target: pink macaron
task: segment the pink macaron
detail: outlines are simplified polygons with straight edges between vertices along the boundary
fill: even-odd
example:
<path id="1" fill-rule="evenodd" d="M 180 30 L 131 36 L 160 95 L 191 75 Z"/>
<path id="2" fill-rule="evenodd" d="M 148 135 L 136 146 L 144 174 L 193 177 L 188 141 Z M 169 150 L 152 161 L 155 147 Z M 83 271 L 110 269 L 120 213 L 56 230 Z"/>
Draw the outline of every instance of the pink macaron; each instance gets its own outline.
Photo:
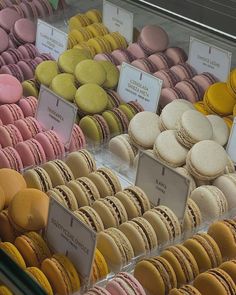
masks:
<path id="1" fill-rule="evenodd" d="M 21 70 L 23 74 L 24 78 L 24 80 L 29 80 L 34 78 L 34 67 L 32 66 L 31 65 L 30 61 L 26 61 L 22 60 L 17 63 L 18 66 Z"/>
<path id="2" fill-rule="evenodd" d="M 112 55 L 118 63 L 116 64 L 122 64 L 123 62 L 130 63 L 136 58 L 131 54 L 131 52 L 126 49 L 117 49 L 112 52 Z"/>
<path id="3" fill-rule="evenodd" d="M 139 69 L 144 71 L 148 73 L 153 73 L 157 71 L 158 70 L 156 66 L 150 59 L 146 58 L 142 58 L 134 60 L 131 64 L 132 65 L 138 68 Z"/>
<path id="4" fill-rule="evenodd" d="M 4 29 L 0 28 L 0 41 L 1 39 L 0 46 L 0 53 L 4 52 L 8 47 L 9 45 L 9 39 L 8 35 L 5 31 Z"/>
<path id="5" fill-rule="evenodd" d="M 185 80 L 178 82 L 175 86 L 175 90 L 176 88 L 179 90 L 184 94 L 187 100 L 193 103 L 194 103 L 203 98 L 201 90 L 197 83 L 193 80 Z"/>
<path id="6" fill-rule="evenodd" d="M 0 74 L 5 74 L 14 76 L 15 78 L 21 82 L 25 81 L 24 80 L 24 75 L 20 67 L 16 64 L 7 64 L 9 65 L 2 66 L 0 70 Z"/>
<path id="7" fill-rule="evenodd" d="M 17 151 L 12 147 L 7 147 L 3 149 L 0 149 L 0 168 L 8 168 L 13 169 L 19 172 L 21 172 L 23 169 L 23 165 L 20 157 Z"/>
<path id="8" fill-rule="evenodd" d="M 165 54 L 161 52 L 157 53 L 155 53 L 149 56 L 148 59 L 152 61 L 156 66 L 158 70 L 170 68 L 172 66 L 173 66 L 172 60 Z"/>
<path id="9" fill-rule="evenodd" d="M 83 132 L 79 126 L 80 125 L 74 124 L 71 137 L 71 141 L 70 142 L 68 151 L 71 152 L 79 150 L 85 148 L 86 142 L 85 137 L 83 133 Z"/>
<path id="10" fill-rule="evenodd" d="M 43 148 L 45 152 L 46 158 L 48 161 L 63 157 L 65 153 L 65 149 L 63 144 L 59 137 L 54 131 L 50 130 L 51 131 L 47 131 L 39 133 L 35 136 L 35 139 L 40 143 Z"/>
<path id="11" fill-rule="evenodd" d="M 99 53 L 94 56 L 94 60 L 99 61 L 109 61 L 113 63 L 114 65 L 118 65 L 119 63 L 114 56 L 110 53 Z"/>
<path id="12" fill-rule="evenodd" d="M 9 124 L 13 124 L 16 121 L 24 118 L 24 115 L 20 107 L 16 104 L 6 104 L 0 106 L 0 118 L 3 124 L 5 125 Z"/>
<path id="13" fill-rule="evenodd" d="M 194 77 L 196 75 L 196 71 L 192 66 L 187 63 L 183 63 L 176 65 L 170 68 L 178 76 L 180 80 L 190 79 Z"/>
<path id="14" fill-rule="evenodd" d="M 8 7 L 0 11 L 0 27 L 4 29 L 6 32 L 10 32 L 11 29 L 16 21 L 20 19 L 21 17 L 17 12 L 17 11 Z"/>
<path id="15" fill-rule="evenodd" d="M 163 51 L 166 49 L 169 43 L 169 39 L 168 35 L 164 29 L 156 25 L 148 25 L 143 27 L 141 31 L 138 39 L 138 43 L 143 49 L 146 54 L 150 55 L 156 52 Z"/>
<path id="16" fill-rule="evenodd" d="M 140 45 L 137 43 L 132 43 L 128 46 L 127 50 L 133 55 L 135 59 L 144 58 L 142 57 L 147 57 L 147 55 Z"/>
<path id="17" fill-rule="evenodd" d="M 3 148 L 8 146 L 15 147 L 18 143 L 23 141 L 22 135 L 16 126 L 12 124 L 8 124 L 10 125 L 6 125 L 0 126 L 0 144 Z"/>
<path id="18" fill-rule="evenodd" d="M 197 83 L 200 88 L 203 94 L 206 91 L 209 86 L 219 81 L 218 80 L 213 74 L 212 74 L 208 72 L 204 72 L 200 74 L 193 77 L 192 79 Z"/>
<path id="19" fill-rule="evenodd" d="M 162 80 L 163 82 L 162 86 L 163 88 L 170 87 L 174 87 L 180 80 L 179 78 L 172 70 L 168 69 L 163 69 L 154 73 L 153 75 L 158 78 Z"/>
<path id="20" fill-rule="evenodd" d="M 95 285 L 94 287 L 90 289 L 85 293 L 83 294 L 86 295 L 111 295 L 111 293 L 109 291 L 102 287 L 98 286 Z"/>
<path id="21" fill-rule="evenodd" d="M 168 47 L 164 53 L 171 59 L 171 60 L 174 66 L 180 63 L 185 63 L 187 61 L 188 57 L 186 53 L 182 48 L 178 47 Z"/>
<path id="22" fill-rule="evenodd" d="M 23 18 L 20 19 L 16 21 L 12 30 L 12 32 L 16 40 L 21 44 L 30 43 L 34 43 L 36 39 L 36 24 L 29 19 Z"/>
<path id="23" fill-rule="evenodd" d="M 14 124 L 19 130 L 20 131 L 24 141 L 32 138 L 36 136 L 38 133 L 42 132 L 42 127 L 38 121 L 35 118 L 31 117 L 26 117 L 28 118 L 21 119 L 16 121 Z"/>
<path id="24" fill-rule="evenodd" d="M 18 143 L 15 147 L 21 158 L 24 168 L 30 167 L 33 166 L 40 165 L 46 162 L 46 157 L 43 148 L 39 142 L 37 140 L 33 139 L 30 139 L 23 142 Z"/>
<path id="25" fill-rule="evenodd" d="M 24 117 L 34 117 L 35 115 L 38 103 L 38 101 L 35 97 L 31 96 L 27 97 L 25 97 L 21 98 L 18 102 L 19 107 L 20 107 L 24 115 Z"/>
<path id="26" fill-rule="evenodd" d="M 129 294 L 138 295 L 146 295 L 146 294 L 142 286 L 136 278 L 132 275 L 126 272 L 119 272 L 113 279 L 109 281 L 106 287 L 106 288 L 110 293 L 112 295 L 125 295 Z"/>
<path id="27" fill-rule="evenodd" d="M 22 97 L 23 89 L 21 83 L 14 77 L 10 75 L 6 74 L 0 74 L 0 104 L 15 103 Z"/>
<path id="28" fill-rule="evenodd" d="M 169 103 L 176 99 L 186 99 L 184 93 L 177 88 L 163 88 L 161 91 L 161 93 L 159 103 L 159 108 L 162 109 Z"/>

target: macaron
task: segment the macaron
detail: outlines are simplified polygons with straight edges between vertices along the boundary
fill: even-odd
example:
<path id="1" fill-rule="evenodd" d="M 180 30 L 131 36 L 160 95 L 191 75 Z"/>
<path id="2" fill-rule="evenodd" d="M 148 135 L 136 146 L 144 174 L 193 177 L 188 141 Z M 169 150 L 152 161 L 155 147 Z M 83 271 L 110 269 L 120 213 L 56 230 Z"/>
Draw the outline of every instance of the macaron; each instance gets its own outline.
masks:
<path id="1" fill-rule="evenodd" d="M 218 267 L 222 262 L 222 258 L 220 250 L 218 246 L 214 240 L 211 236 L 205 233 L 199 233 L 188 239 L 182 244 L 192 253 L 198 265 L 199 271 L 200 273 L 212 268 Z"/>
<path id="2" fill-rule="evenodd" d="M 128 294 L 129 292 L 135 295 L 144 295 L 146 294 L 142 286 L 136 278 L 132 275 L 127 272 L 120 272 L 110 281 L 108 283 L 106 287 L 107 290 L 112 294 Z"/>
<path id="3" fill-rule="evenodd" d="M 128 219 L 127 213 L 124 206 L 122 204 L 116 197 L 112 196 L 107 196 L 107 197 L 96 200 L 93 204 L 93 209 L 98 213 L 102 220 L 105 229 L 107 228 L 114 227 L 118 228 L 121 224 L 127 221 Z"/>
<path id="4" fill-rule="evenodd" d="M 206 140 L 210 140 L 212 138 L 213 132 L 212 126 L 210 122 L 204 115 L 199 112 L 195 110 L 186 110 L 182 115 L 179 121 L 178 120 L 177 131 L 176 136 L 178 141 L 183 145 L 188 148 L 190 148 L 196 143 L 200 141 Z"/>
<path id="5" fill-rule="evenodd" d="M 16 150 L 12 147 L 5 147 L 7 148 L 0 149 L 0 168 L 8 168 L 13 169 L 19 172 L 21 172 L 23 169 L 23 165 L 20 156 Z"/>
<path id="6" fill-rule="evenodd" d="M 38 97 L 39 95 L 39 85 L 37 81 L 33 79 L 29 80 L 27 80 L 23 82 L 22 81 L 23 95 L 26 97 L 31 96 Z"/>
<path id="7" fill-rule="evenodd" d="M 2 41 L 1 44 L 0 49 L 0 53 L 4 52 L 7 49 L 9 45 L 9 39 L 8 35 L 4 29 L 0 28 L 0 37 Z"/>
<path id="8" fill-rule="evenodd" d="M 203 100 L 206 106 L 208 111 L 213 114 L 217 114 L 221 116 L 227 116 L 231 114 L 232 114 L 234 106 L 236 101 L 235 96 L 231 94 L 228 90 L 227 84 L 222 82 L 217 82 L 208 87 L 204 95 Z M 224 103 L 222 103 L 221 97 L 224 96 Z"/>
<path id="9" fill-rule="evenodd" d="M 188 149 L 179 143 L 179 142 L 176 138 L 176 131 L 174 130 L 166 130 L 161 133 L 158 136 L 154 144 L 153 148 L 154 152 L 159 160 L 168 166 L 174 167 L 178 167 L 184 165 L 186 160 L 187 152 L 188 154 Z"/>
<path id="10" fill-rule="evenodd" d="M 91 279 L 93 283 L 95 283 L 100 280 L 104 278 L 108 275 L 109 271 L 107 264 L 101 252 L 97 249 L 95 249 L 94 259 L 93 263 Z"/>
<path id="11" fill-rule="evenodd" d="M 1 74 L 0 77 L 0 84 L 1 88 L 0 95 L 0 100 L 1 104 L 7 104 L 14 103 L 18 102 L 21 97 L 22 97 L 23 91 L 21 84 L 16 78 L 8 74 Z"/>
<path id="12" fill-rule="evenodd" d="M 165 243 L 173 241 L 181 235 L 181 229 L 180 224 L 177 217 L 176 216 L 168 207 L 161 205 L 163 206 L 158 206 L 149 210 L 143 214 L 143 216 L 152 226 L 156 234 L 159 245 L 164 245 Z"/>
<path id="13" fill-rule="evenodd" d="M 129 121 L 134 117 L 137 113 L 145 111 L 144 110 L 144 109 L 138 102 L 134 101 L 130 101 L 126 103 L 121 103 L 119 106 L 119 107 L 126 115 Z"/>
<path id="14" fill-rule="evenodd" d="M 36 168 L 26 170 L 23 175 L 26 182 L 28 188 L 34 188 L 42 191 L 46 193 L 48 190 L 52 189 L 52 183 L 50 178 L 48 174 L 44 169 L 40 167 L 36 167 Z"/>
<path id="15" fill-rule="evenodd" d="M 0 213 L 0 234 L 2 242 L 9 242 L 14 243 L 15 240 L 17 236 L 19 236 L 21 233 L 15 229 L 10 221 L 9 215 L 8 214 L 8 210 L 2 210 Z"/>
<path id="16" fill-rule="evenodd" d="M 28 186 L 27 185 L 23 176 L 18 172 L 12 169 L 7 168 L 4 168 L 0 169 L 0 186 L 3 190 L 5 198 L 5 207 L 8 207 L 13 197 L 20 191 L 26 188 Z"/>
<path id="17" fill-rule="evenodd" d="M 0 27 L 4 29 L 5 31 L 9 33 L 13 26 L 15 22 L 21 18 L 21 17 L 15 10 L 10 8 L 11 7 L 7 7 L 7 8 L 1 10 L 0 13 Z"/>
<path id="18" fill-rule="evenodd" d="M 65 73 L 74 74 L 75 69 L 76 67 L 81 61 L 89 59 L 88 53 L 87 51 L 83 49 L 82 49 L 75 48 L 64 51 L 62 54 L 60 54 L 58 61 L 58 65 L 61 71 L 61 72 Z"/>
<path id="19" fill-rule="evenodd" d="M 223 260 L 224 261 L 232 259 L 234 259 L 236 254 L 236 249 L 235 236 L 236 232 L 235 230 L 236 226 L 236 222 L 232 219 L 225 219 L 223 220 L 217 221 L 211 224 L 208 230 L 208 234 L 214 239 L 220 249 Z"/>
<path id="20" fill-rule="evenodd" d="M 195 109 L 197 110 L 204 115 L 208 115 L 210 114 L 208 110 L 207 109 L 206 105 L 205 104 L 202 100 L 195 102 L 194 105 Z"/>
<path id="21" fill-rule="evenodd" d="M 99 215 L 92 207 L 88 206 L 84 206 L 80 208 L 78 208 L 80 209 L 73 212 L 73 213 L 79 220 L 85 224 L 91 229 L 98 233 L 99 232 L 104 230 L 104 226 L 102 221 Z"/>
<path id="22" fill-rule="evenodd" d="M 171 265 L 167 260 L 162 257 L 158 256 L 159 257 L 146 258 L 138 262 L 135 267 L 134 272 L 135 277 L 148 292 L 149 294 L 154 295 L 163 295 L 168 294 L 170 290 L 177 287 L 177 281 L 175 272 Z"/>
<path id="23" fill-rule="evenodd" d="M 208 271 L 199 275 L 194 281 L 193 284 L 194 287 L 197 288 L 202 295 L 213 294 L 220 294 L 224 295 L 229 294 L 234 294 L 236 291 L 236 287 L 233 281 L 229 275 L 223 270 L 218 268 L 216 268 Z"/>
<path id="24" fill-rule="evenodd" d="M 58 67 L 57 62 L 55 61 L 44 61 L 38 65 L 35 71 L 35 78 L 39 83 L 49 87 L 54 77 L 58 75 L 60 73 Z"/>
<path id="25" fill-rule="evenodd" d="M 147 55 L 143 49 L 139 44 L 135 42 L 136 43 L 130 43 L 128 47 L 127 48 L 128 51 L 133 55 L 134 59 L 142 58 L 143 57 L 147 57 Z"/>
<path id="26" fill-rule="evenodd" d="M 108 99 L 106 91 L 101 87 L 98 85 L 94 83 L 87 83 L 84 85 L 80 86 L 76 92 L 75 97 L 75 102 L 78 108 L 79 108 L 79 112 L 84 115 L 89 114 L 93 115 L 94 114 L 98 114 L 103 112 L 106 108 L 108 103 Z"/>
<path id="27" fill-rule="evenodd" d="M 216 187 L 212 185 L 203 185 L 193 190 L 190 196 L 190 198 L 192 198 L 199 208 L 201 212 L 204 221 L 218 218 L 228 212 L 228 205 L 227 200 L 225 196 L 221 190 Z"/>
<path id="28" fill-rule="evenodd" d="M 85 15 L 94 23 L 101 23 L 102 21 L 102 15 L 100 11 L 101 10 L 95 9 L 91 9 L 87 11 L 86 11 Z"/>
<path id="29" fill-rule="evenodd" d="M 85 293 L 83 294 L 90 295 L 111 295 L 111 293 L 107 291 L 104 287 L 102 287 L 95 285 L 95 286 L 91 288 Z"/>
<path id="30" fill-rule="evenodd" d="M 165 51 L 164 53 L 169 57 L 174 65 L 176 65 L 180 63 L 185 63 L 187 61 L 188 57 L 186 53 L 183 48 L 177 47 L 168 47 Z"/>
<path id="31" fill-rule="evenodd" d="M 129 221 L 122 223 L 120 227 L 119 228 L 126 236 L 129 240 L 133 248 L 135 257 L 136 256 L 143 255 L 146 255 L 157 248 L 158 243 L 156 235 L 154 230 L 150 223 L 145 219 L 142 217 L 136 217 Z"/>
<path id="32" fill-rule="evenodd" d="M 235 68 L 229 73 L 227 81 L 227 86 L 228 90 L 231 94 L 232 95 L 236 97 L 236 72 Z"/>
<path id="33" fill-rule="evenodd" d="M 96 145 L 96 144 L 105 143 L 109 140 L 110 136 L 110 132 L 109 127 L 105 119 L 100 115 L 97 114 L 92 116 L 89 115 L 85 116 L 80 120 L 79 125 L 83 132 L 87 140 Z"/>
<path id="34" fill-rule="evenodd" d="M 16 39 L 19 44 L 30 43 L 34 43 L 36 39 L 36 24 L 31 20 L 27 18 L 21 18 L 14 23 L 14 25 L 11 30 L 14 37 Z"/>
<path id="35" fill-rule="evenodd" d="M 174 87 L 180 80 L 178 76 L 171 70 L 166 68 L 162 69 L 157 71 L 158 72 L 153 73 L 154 76 L 162 80 L 163 82 L 162 87 L 165 88 L 170 87 Z"/>
<path id="36" fill-rule="evenodd" d="M 219 266 L 219 268 L 224 270 L 227 274 L 228 273 L 234 282 L 235 284 L 236 282 L 236 260 L 234 259 L 232 260 L 226 261 Z"/>
<path id="37" fill-rule="evenodd" d="M 1 188 L 0 189 L 0 211 L 2 211 L 5 205 L 5 203 L 6 199 L 4 190 Z"/>
<path id="38" fill-rule="evenodd" d="M 87 176 L 91 173 L 95 171 L 96 171 L 96 164 L 95 160 L 93 156 L 89 151 L 85 149 L 81 149 L 81 150 L 74 152 L 71 153 L 66 157 L 65 162 L 71 170 L 73 174 L 75 179 L 85 176 Z"/>
<path id="39" fill-rule="evenodd" d="M 136 114 L 131 120 L 128 129 L 128 133 L 130 137 L 130 138 L 134 145 L 141 148 L 146 149 L 152 148 L 157 137 L 160 133 L 159 124 L 158 126 L 159 121 L 159 117 L 157 114 L 150 112 L 146 111 Z M 147 130 L 146 126 L 150 126 Z"/>
<path id="40" fill-rule="evenodd" d="M 159 51 L 163 51 L 167 48 L 169 41 L 168 35 L 167 34 L 164 30 L 164 29 L 156 25 L 147 25 L 142 28 L 138 40 L 138 44 L 142 47 L 146 54 L 152 54 Z"/>
<path id="41" fill-rule="evenodd" d="M 175 246 L 171 246 L 163 251 L 161 254 L 161 257 L 165 258 L 171 265 L 175 272 L 177 280 L 177 286 L 179 287 L 184 284 L 189 283 L 195 278 L 196 278 L 199 273 L 199 271 L 197 263 L 194 257 L 188 249 L 182 245 L 177 245 Z"/>
<path id="42" fill-rule="evenodd" d="M 193 77 L 192 79 L 197 83 L 200 88 L 203 94 L 207 89 L 207 88 L 218 81 L 216 77 L 212 74 L 208 72 L 204 72 L 200 74 Z"/>
<path id="43" fill-rule="evenodd" d="M 122 134 L 112 138 L 109 142 L 109 151 L 118 158 L 129 166 L 132 166 L 134 162 L 134 159 L 138 152 L 138 149 L 132 144 L 128 134 Z"/>
<path id="44" fill-rule="evenodd" d="M 191 285 L 183 285 L 182 287 L 177 289 L 177 288 L 172 289 L 169 293 L 171 295 L 201 295 L 201 294 L 196 288 Z"/>
<path id="45" fill-rule="evenodd" d="M 15 147 L 21 158 L 24 168 L 42 164 L 46 162 L 46 158 L 44 150 L 42 146 L 37 140 L 33 139 L 29 139 L 25 141 L 18 143 Z"/>
<path id="46" fill-rule="evenodd" d="M 70 210 L 73 211 L 77 210 L 78 208 L 77 200 L 73 192 L 70 188 L 65 185 L 59 185 L 51 189 L 47 192 L 47 194 L 50 198 L 52 197 L 55 199 L 65 207 Z"/>
<path id="47" fill-rule="evenodd" d="M 166 54 L 161 52 L 157 52 L 149 56 L 148 59 L 153 63 L 154 63 L 158 70 L 169 68 L 173 65 L 172 61 Z"/>
<path id="48" fill-rule="evenodd" d="M 203 93 L 202 93 L 200 88 L 197 83 L 193 80 L 189 79 L 188 81 L 187 79 L 179 82 L 175 85 L 175 88 L 179 89 L 185 96 L 187 100 L 193 103 L 194 103 L 203 98 Z"/>
<path id="49" fill-rule="evenodd" d="M 24 117 L 23 113 L 20 107 L 16 104 L 5 104 L 0 106 L 0 118 L 3 124 L 5 125 L 9 124 L 13 124 L 16 121 L 20 119 L 24 118 Z"/>
<path id="50" fill-rule="evenodd" d="M 26 231 L 35 231 L 43 229 L 47 223 L 49 200 L 48 196 L 44 192 L 38 191 L 40 190 L 30 188 L 26 188 L 21 190 L 15 194 L 9 205 L 8 209 L 9 217 L 11 221 L 13 226 L 19 231 L 25 232 Z"/>
<path id="51" fill-rule="evenodd" d="M 18 143 L 22 142 L 23 140 L 22 136 L 19 130 L 16 126 L 12 124 L 10 124 L 6 125 L 0 126 L 0 143 L 3 148 L 6 147 L 10 146 L 12 147 L 16 147 Z"/>
<path id="52" fill-rule="evenodd" d="M 38 121 L 33 117 L 28 117 L 26 118 L 17 120 L 14 124 L 19 130 L 23 138 L 23 140 L 27 140 L 32 138 L 36 136 L 38 133 L 42 132 L 42 127 Z"/>
<path id="53" fill-rule="evenodd" d="M 115 65 L 112 62 L 108 61 L 99 61 L 99 62 L 102 66 L 104 69 L 106 73 L 106 79 L 102 86 L 109 89 L 113 89 L 116 87 L 117 87 L 119 79 L 119 71 Z"/>
<path id="54" fill-rule="evenodd" d="M 181 63 L 176 65 L 175 65 L 170 68 L 179 78 L 180 80 L 189 79 L 193 78 L 196 74 L 196 71 L 190 64 L 186 63 Z"/>
<path id="55" fill-rule="evenodd" d="M 142 216 L 143 214 L 151 208 L 150 202 L 147 196 L 143 190 L 137 186 L 130 186 L 115 194 L 115 197 L 119 199 L 125 208 L 128 215 L 128 219 L 130 220 L 133 218 Z"/>
<path id="56" fill-rule="evenodd" d="M 182 227 L 182 232 L 187 235 L 192 233 L 197 230 L 202 223 L 202 215 L 200 210 L 197 204 L 190 198 L 188 198 L 186 210 L 184 216 Z"/>
<path id="57" fill-rule="evenodd" d="M 152 62 L 149 58 L 143 57 L 144 58 L 137 59 L 131 62 L 131 65 L 137 68 L 150 74 L 156 72 L 158 69 L 155 63 Z"/>
<path id="58" fill-rule="evenodd" d="M 214 141 L 210 140 L 204 140 L 195 144 L 190 150 L 187 155 L 186 162 L 187 169 L 193 177 L 199 180 L 207 181 L 212 180 L 223 174 L 225 168 L 227 164 L 227 156 L 225 151 L 222 146 Z"/>
<path id="59" fill-rule="evenodd" d="M 119 108 L 115 108 L 111 110 L 107 110 L 102 113 L 102 115 L 106 122 L 109 127 L 110 132 L 111 136 L 113 136 L 124 133 L 127 133 L 129 122 L 127 117 L 124 112 L 120 109 Z"/>
<path id="60" fill-rule="evenodd" d="M 89 174 L 88 177 L 96 186 L 100 194 L 100 197 L 103 198 L 107 196 L 112 196 L 116 194 L 117 192 L 121 190 L 121 185 L 119 180 L 116 174 L 110 169 L 105 167 L 102 167 L 96 170 L 96 171 Z"/>
<path id="61" fill-rule="evenodd" d="M 112 271 L 116 271 L 120 269 L 124 266 L 128 264 L 134 256 L 134 254 L 133 249 L 129 241 L 123 233 L 119 230 L 115 228 L 110 228 L 98 233 L 97 240 L 97 247 L 104 257 L 107 263 L 110 270 Z"/>
<path id="62" fill-rule="evenodd" d="M 21 254 L 23 257 L 25 261 L 27 266 L 31 266 L 40 267 L 41 264 L 44 259 L 50 257 L 51 255 L 50 251 L 46 243 L 43 239 L 38 233 L 34 232 L 28 232 L 16 238 L 15 243 L 14 241 L 15 246 Z"/>
<path id="63" fill-rule="evenodd" d="M 51 180 L 53 188 L 54 187 L 58 185 L 62 185 L 72 180 L 74 180 L 74 176 L 72 172 L 68 166 L 67 165 L 67 164 L 60 160 L 54 160 L 46 163 L 41 167 L 44 169 L 45 169 Z"/>
<path id="64" fill-rule="evenodd" d="M 53 160 L 59 158 L 59 159 L 63 157 L 65 153 L 65 149 L 63 144 L 60 138 L 57 134 L 57 133 L 52 130 L 48 130 L 50 131 L 39 132 L 41 133 L 36 134 L 35 138 L 37 141 L 42 147 L 45 153 L 45 154 L 47 161 Z"/>
<path id="65" fill-rule="evenodd" d="M 50 85 L 50 89 L 58 95 L 66 100 L 73 103 L 77 89 L 77 87 L 75 79 L 73 75 L 71 74 L 66 73 L 62 73 L 55 76 L 52 80 Z"/>
<path id="66" fill-rule="evenodd" d="M 81 177 L 67 183 L 66 185 L 72 190 L 76 198 L 77 202 L 79 208 L 87 205 L 91 206 L 96 200 L 100 198 L 100 195 L 98 190 L 94 183 L 88 178 L 86 177 Z"/>
<path id="67" fill-rule="evenodd" d="M 130 63 L 135 59 L 133 55 L 132 56 L 131 52 L 126 49 L 115 49 L 111 54 L 114 59 L 114 60 L 117 65 L 121 65 L 123 62 Z"/>
<path id="68" fill-rule="evenodd" d="M 80 125 L 74 124 L 72 131 L 71 137 L 68 150 L 70 153 L 76 151 L 81 150 L 79 149 L 84 149 L 86 145 L 86 141 L 85 136 L 82 130 L 79 126 Z"/>
<path id="69" fill-rule="evenodd" d="M 80 289 L 80 278 L 75 267 L 71 261 L 65 256 L 61 254 L 54 254 L 51 258 L 47 258 L 42 262 L 41 269 L 47 278 L 53 290 L 53 293 L 57 293 L 63 295 L 68 295 L 77 291 Z"/>
<path id="70" fill-rule="evenodd" d="M 213 185 L 215 186 L 223 192 L 227 200 L 228 205 L 229 209 L 230 210 L 234 209 L 236 205 L 235 197 L 234 192 L 236 188 L 236 174 L 234 173 L 229 173 L 221 176 L 220 176 L 214 180 Z"/>
<path id="71" fill-rule="evenodd" d="M 184 100 L 188 100 L 187 99 L 184 93 L 177 88 L 173 87 L 165 87 L 167 88 L 163 88 L 161 91 L 158 108 L 160 114 L 160 112 L 165 106 L 173 101 L 174 101 L 178 99 Z"/>
<path id="72" fill-rule="evenodd" d="M 216 115 L 207 115 L 207 117 L 210 122 L 212 126 L 213 132 L 212 139 L 221 145 L 224 146 L 227 144 L 229 137 L 229 129 L 227 125 L 224 120 L 220 117 Z"/>
<path id="73" fill-rule="evenodd" d="M 39 268 L 35 267 L 27 267 L 26 271 L 43 289 L 48 295 L 53 295 L 53 292 L 50 284 L 47 278 L 44 274 Z"/>
<path id="74" fill-rule="evenodd" d="M 0 249 L 1 249 L 15 261 L 21 268 L 25 269 L 26 267 L 25 261 L 24 260 L 22 256 L 18 250 L 15 246 L 15 245 L 9 242 L 0 242 Z"/>
<path id="75" fill-rule="evenodd" d="M 19 100 L 18 103 L 19 107 L 20 107 L 23 113 L 24 117 L 34 117 L 35 115 L 38 102 L 36 98 L 32 96 L 27 96 L 29 97 L 24 97 Z"/>
<path id="76" fill-rule="evenodd" d="M 13 294 L 10 289 L 6 286 L 5 285 L 1 285 L 0 288 L 0 294 L 3 295 L 13 295 Z"/>

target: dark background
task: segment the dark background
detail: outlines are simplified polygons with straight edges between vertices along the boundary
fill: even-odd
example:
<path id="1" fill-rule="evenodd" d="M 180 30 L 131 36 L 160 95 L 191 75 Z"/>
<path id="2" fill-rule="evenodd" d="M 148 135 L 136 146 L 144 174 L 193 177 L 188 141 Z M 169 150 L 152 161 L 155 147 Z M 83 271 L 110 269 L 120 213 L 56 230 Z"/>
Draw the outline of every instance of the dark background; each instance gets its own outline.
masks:
<path id="1" fill-rule="evenodd" d="M 204 24 L 212 27 L 229 34 L 234 36 L 236 39 L 236 0 L 146 0 L 146 1 L 161 7 L 167 9 L 184 16 L 197 21 Z M 134 0 L 136 3 L 141 1 Z"/>

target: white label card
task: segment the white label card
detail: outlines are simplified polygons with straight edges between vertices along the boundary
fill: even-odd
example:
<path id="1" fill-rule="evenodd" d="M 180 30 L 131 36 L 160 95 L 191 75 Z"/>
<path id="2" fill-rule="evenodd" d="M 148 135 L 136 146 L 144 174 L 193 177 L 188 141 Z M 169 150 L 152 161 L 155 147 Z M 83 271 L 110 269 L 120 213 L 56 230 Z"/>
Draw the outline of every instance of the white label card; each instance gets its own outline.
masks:
<path id="1" fill-rule="evenodd" d="M 51 196 L 50 201 L 48 219 L 48 223 L 46 229 L 45 236 L 48 243 L 56 253 L 61 253 L 67 256 L 73 263 L 80 275 L 83 280 L 83 284 L 86 285 L 88 284 L 92 268 L 95 250 L 96 248 L 96 233 L 90 229 L 84 224 L 70 211 L 58 202 Z"/>
<path id="2" fill-rule="evenodd" d="M 123 62 L 120 73 L 120 77 L 118 87 L 118 93 L 125 102 L 134 101 L 138 101 L 143 107 L 145 111 L 157 112 L 157 109 L 159 100 L 163 81 L 154 76 L 143 71 L 129 64 Z"/>
<path id="3" fill-rule="evenodd" d="M 236 116 L 234 119 L 233 125 L 231 129 L 231 131 L 228 142 L 226 150 L 232 161 L 233 161 L 234 165 L 236 165 Z"/>
<path id="4" fill-rule="evenodd" d="M 182 221 L 185 212 L 187 199 L 189 194 L 189 180 L 183 176 L 178 173 L 174 170 L 160 162 L 155 158 L 145 152 L 140 152 L 139 156 L 138 165 L 135 184 L 144 190 L 153 206 L 164 205 L 170 208 L 176 215 Z"/>
<path id="5" fill-rule="evenodd" d="M 68 35 L 64 32 L 45 22 L 39 19 L 38 20 L 37 25 L 36 42 L 36 46 L 40 53 L 50 53 L 55 60 L 57 60 L 60 54 L 64 52 L 67 48 L 68 39 Z"/>
<path id="6" fill-rule="evenodd" d="M 38 101 L 38 105 L 35 117 L 41 124 L 44 130 L 54 130 L 58 135 L 62 141 L 64 145 L 68 145 L 70 141 L 74 123 L 75 123 L 77 112 L 77 108 L 73 103 L 68 102 L 53 92 L 45 86 L 41 85 Z"/>
<path id="7" fill-rule="evenodd" d="M 105 0 L 103 2 L 103 24 L 108 28 L 110 32 L 119 32 L 120 34 L 124 36 L 128 43 L 131 43 L 133 40 L 133 21 L 134 17 L 132 13 L 116 5 Z"/>
<path id="8" fill-rule="evenodd" d="M 188 63 L 193 66 L 196 70 L 198 74 L 205 72 L 209 72 L 213 74 L 217 78 L 221 81 L 226 81 L 231 67 L 231 61 L 232 53 L 230 52 L 192 37 L 190 37 L 189 52 L 189 56 Z"/>

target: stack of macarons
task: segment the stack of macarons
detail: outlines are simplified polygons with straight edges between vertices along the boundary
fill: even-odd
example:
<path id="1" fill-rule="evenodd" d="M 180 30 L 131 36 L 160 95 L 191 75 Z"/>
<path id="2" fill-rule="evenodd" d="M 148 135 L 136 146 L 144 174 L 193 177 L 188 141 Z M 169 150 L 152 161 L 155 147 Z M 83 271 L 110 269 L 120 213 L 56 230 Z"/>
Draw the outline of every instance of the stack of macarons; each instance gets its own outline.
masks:
<path id="1" fill-rule="evenodd" d="M 84 13 L 78 13 L 72 16 L 69 20 L 69 31 L 71 31 L 75 29 L 83 28 L 90 25 L 94 23 L 102 23 L 102 15 L 100 10 L 96 9 L 93 9 L 89 10 Z"/>

